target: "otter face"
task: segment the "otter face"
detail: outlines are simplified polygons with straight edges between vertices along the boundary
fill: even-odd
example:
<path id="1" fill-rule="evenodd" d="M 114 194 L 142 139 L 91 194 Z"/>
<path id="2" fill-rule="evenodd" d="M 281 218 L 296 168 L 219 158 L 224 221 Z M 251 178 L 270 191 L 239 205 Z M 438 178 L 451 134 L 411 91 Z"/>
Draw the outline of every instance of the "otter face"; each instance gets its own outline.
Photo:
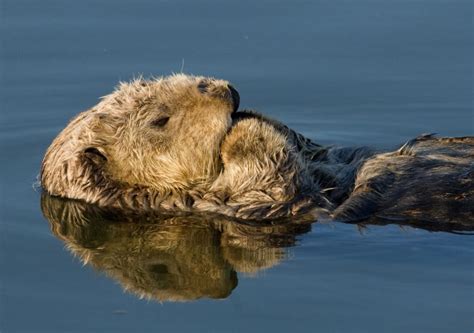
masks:
<path id="1" fill-rule="evenodd" d="M 163 79 L 147 81 L 142 80 L 121 84 L 115 92 L 107 96 L 97 106 L 93 112 L 101 118 L 93 130 L 93 134 L 107 139 L 107 144 L 101 147 L 107 161 L 106 170 L 110 177 L 124 183 L 144 185 L 161 190 L 172 190 L 191 187 L 194 183 L 206 182 L 220 171 L 219 152 L 221 143 L 232 123 L 231 114 L 239 107 L 239 96 L 236 90 L 226 81 L 209 78 L 180 75 L 175 75 Z"/>

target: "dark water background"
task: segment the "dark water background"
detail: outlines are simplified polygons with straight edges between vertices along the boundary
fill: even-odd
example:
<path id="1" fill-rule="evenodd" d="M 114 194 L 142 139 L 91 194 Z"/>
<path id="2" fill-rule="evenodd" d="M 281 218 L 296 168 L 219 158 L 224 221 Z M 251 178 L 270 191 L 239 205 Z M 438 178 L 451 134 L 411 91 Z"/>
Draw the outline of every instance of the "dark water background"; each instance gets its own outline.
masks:
<path id="1" fill-rule="evenodd" d="M 393 226 L 372 227 L 360 234 L 355 226 L 335 223 L 314 225 L 311 232 L 299 237 L 298 246 L 289 249 L 289 259 L 255 276 L 239 275 L 239 284 L 228 299 L 176 303 L 145 301 L 123 292 L 119 285 L 88 267 L 84 267 L 64 249 L 63 243 L 52 236 L 39 207 L 39 194 L 32 189 L 45 148 L 73 115 L 95 104 L 100 96 L 107 94 L 117 82 L 139 75 L 161 75 L 181 71 L 229 79 L 240 91 L 243 107 L 254 108 L 278 118 L 318 142 L 392 148 L 420 133 L 436 132 L 442 135 L 473 135 L 473 7 L 471 0 L 249 1 L 49 1 L 2 0 L 1 5 L 1 119 L 0 130 L 1 158 L 1 201 L 0 332 L 265 332 L 471 332 L 474 328 L 474 250 L 472 237 Z"/>

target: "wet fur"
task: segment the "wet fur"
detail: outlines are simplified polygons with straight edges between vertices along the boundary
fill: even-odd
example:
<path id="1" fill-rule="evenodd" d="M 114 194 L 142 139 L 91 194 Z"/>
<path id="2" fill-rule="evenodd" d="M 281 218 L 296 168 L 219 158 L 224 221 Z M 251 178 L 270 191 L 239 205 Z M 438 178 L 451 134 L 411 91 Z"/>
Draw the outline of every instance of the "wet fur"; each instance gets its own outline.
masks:
<path id="1" fill-rule="evenodd" d="M 430 221 L 473 223 L 473 172 L 474 141 L 473 137 L 457 138 L 437 138 L 428 135 L 411 140 L 397 151 L 379 154 L 368 148 L 341 148 L 320 146 L 278 122 L 247 110 L 233 114 L 227 81 L 180 75 L 154 80 L 138 80 L 120 85 L 114 93 L 105 97 L 98 105 L 76 117 L 57 137 L 46 153 L 41 170 L 41 182 L 44 190 L 53 195 L 81 200 L 101 206 L 135 210 L 210 211 L 244 219 L 270 219 L 292 216 L 310 211 L 324 212 L 343 221 L 359 221 L 375 216 L 397 219 L 424 219 Z M 164 116 L 171 116 L 164 130 L 152 126 Z"/>

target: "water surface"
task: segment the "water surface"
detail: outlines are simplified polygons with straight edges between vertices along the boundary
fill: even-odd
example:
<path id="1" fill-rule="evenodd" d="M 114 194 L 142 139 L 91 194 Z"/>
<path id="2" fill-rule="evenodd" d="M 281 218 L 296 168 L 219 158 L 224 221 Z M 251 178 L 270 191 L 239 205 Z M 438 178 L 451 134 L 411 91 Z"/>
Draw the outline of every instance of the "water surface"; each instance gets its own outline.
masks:
<path id="1" fill-rule="evenodd" d="M 1 173 L 1 256 L 0 331 L 5 332 L 143 332 L 155 331 L 252 332 L 270 331 L 371 332 L 471 332 L 474 328 L 474 247 L 470 236 L 394 226 L 371 226 L 360 231 L 356 225 L 315 223 L 307 230 L 295 233 L 289 248 L 277 248 L 275 260 L 256 268 L 236 264 L 227 256 L 215 257 L 230 283 L 217 299 L 206 297 L 189 302 L 165 302 L 138 298 L 135 292 L 124 292 L 120 282 L 82 262 L 65 248 L 65 241 L 54 237 L 40 207 L 40 194 L 32 190 L 45 149 L 72 116 L 93 105 L 118 82 L 139 75 L 159 75 L 181 72 L 208 75 L 229 79 L 240 91 L 243 107 L 254 108 L 279 119 L 320 144 L 367 145 L 389 150 L 420 133 L 433 132 L 449 136 L 473 134 L 473 45 L 472 2 L 468 0 L 302 1 L 152 1 L 26 1 L 2 0 L 1 5 L 1 96 L 0 141 L 2 154 Z M 214 249 L 216 242 L 212 235 L 209 249 Z M 157 264 L 157 277 L 165 271 Z M 217 233 L 209 227 L 204 235 Z"/>

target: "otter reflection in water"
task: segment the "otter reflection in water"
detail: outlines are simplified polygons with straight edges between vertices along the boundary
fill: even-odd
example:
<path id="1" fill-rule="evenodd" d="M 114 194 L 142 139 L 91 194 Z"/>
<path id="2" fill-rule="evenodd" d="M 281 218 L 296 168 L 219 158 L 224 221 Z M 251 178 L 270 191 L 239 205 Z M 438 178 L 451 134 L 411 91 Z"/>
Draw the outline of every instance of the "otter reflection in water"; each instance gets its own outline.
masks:
<path id="1" fill-rule="evenodd" d="M 295 235 L 305 233 L 311 229 L 310 220 L 277 225 L 255 226 L 241 224 L 222 216 L 198 215 L 167 216 L 163 215 L 135 215 L 121 211 L 106 210 L 82 202 L 61 199 L 42 194 L 42 212 L 50 223 L 53 234 L 64 242 L 68 249 L 85 263 L 106 274 L 119 282 L 124 289 L 143 298 L 160 300 L 177 301 L 193 300 L 204 297 L 213 298 L 226 298 L 238 284 L 236 272 L 253 274 L 277 264 L 286 257 L 285 247 L 295 245 Z"/>
<path id="2" fill-rule="evenodd" d="M 237 285 L 237 272 L 253 274 L 277 264 L 286 257 L 286 248 L 295 245 L 296 237 L 311 230 L 312 217 L 295 221 L 281 221 L 276 225 L 262 225 L 260 221 L 253 225 L 247 224 L 219 215 L 194 215 L 171 216 L 152 214 L 142 215 L 116 210 L 109 210 L 79 201 L 62 199 L 42 193 L 42 212 L 50 223 L 53 234 L 64 242 L 68 249 L 85 263 L 106 274 L 120 283 L 124 289 L 144 298 L 160 300 L 177 301 L 193 300 L 204 297 L 213 298 L 226 298 Z M 468 223 L 462 224 L 432 224 L 412 221 L 405 224 L 433 231 L 459 231 L 474 230 L 474 225 Z M 364 224 L 378 224 L 397 223 L 393 221 L 371 219 Z"/>

